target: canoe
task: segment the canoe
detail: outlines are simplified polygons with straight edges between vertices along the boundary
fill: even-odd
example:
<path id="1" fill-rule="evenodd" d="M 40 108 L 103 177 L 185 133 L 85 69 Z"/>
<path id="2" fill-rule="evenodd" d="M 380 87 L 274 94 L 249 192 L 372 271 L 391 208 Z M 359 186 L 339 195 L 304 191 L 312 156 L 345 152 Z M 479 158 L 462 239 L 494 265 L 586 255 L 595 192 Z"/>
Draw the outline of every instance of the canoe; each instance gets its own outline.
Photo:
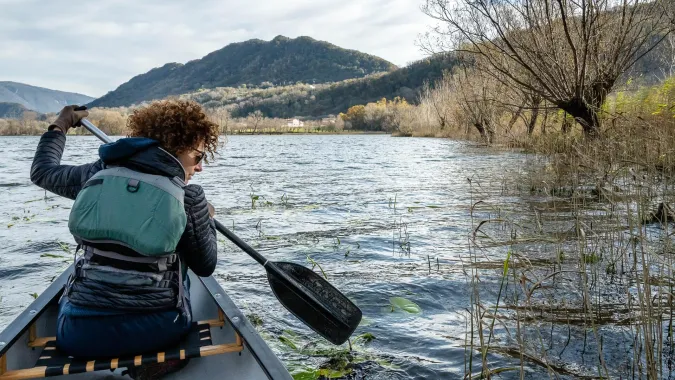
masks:
<path id="1" fill-rule="evenodd" d="M 0 333 L 0 380 L 29 379 L 47 377 L 57 379 L 129 379 L 128 369 L 146 363 L 159 362 L 170 359 L 190 359 L 187 365 L 179 371 L 165 376 L 166 380 L 179 379 L 293 379 L 285 367 L 213 277 L 202 278 L 189 271 L 191 287 L 190 291 L 193 316 L 193 330 L 181 344 L 156 353 L 142 353 L 128 357 L 79 360 L 59 353 L 55 346 L 58 302 L 69 275 L 72 271 L 72 266 L 62 274 L 25 310 Z"/>

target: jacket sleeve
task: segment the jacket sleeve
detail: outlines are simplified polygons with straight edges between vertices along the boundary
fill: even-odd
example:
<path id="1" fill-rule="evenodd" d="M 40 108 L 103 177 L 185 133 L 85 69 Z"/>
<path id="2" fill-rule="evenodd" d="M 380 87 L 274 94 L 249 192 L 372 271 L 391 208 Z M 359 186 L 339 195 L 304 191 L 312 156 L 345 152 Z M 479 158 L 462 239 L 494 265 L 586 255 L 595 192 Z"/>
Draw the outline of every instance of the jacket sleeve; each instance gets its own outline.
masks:
<path id="1" fill-rule="evenodd" d="M 194 184 L 185 186 L 185 209 L 187 216 L 187 223 L 186 228 L 178 244 L 177 250 L 182 254 L 183 260 L 187 266 L 197 275 L 203 277 L 210 276 L 215 270 L 217 259 L 217 242 L 215 225 L 214 221 L 209 214 L 207 202 L 203 189 L 199 186 Z"/>
<path id="2" fill-rule="evenodd" d="M 48 131 L 42 135 L 35 154 L 31 169 L 30 177 L 32 182 L 38 186 L 61 196 L 71 199 L 75 199 L 85 182 L 97 172 L 104 168 L 104 163 L 100 160 L 93 163 L 78 166 L 64 165 L 60 165 L 61 160 L 65 146 L 66 138 L 65 134 L 59 131 Z"/>

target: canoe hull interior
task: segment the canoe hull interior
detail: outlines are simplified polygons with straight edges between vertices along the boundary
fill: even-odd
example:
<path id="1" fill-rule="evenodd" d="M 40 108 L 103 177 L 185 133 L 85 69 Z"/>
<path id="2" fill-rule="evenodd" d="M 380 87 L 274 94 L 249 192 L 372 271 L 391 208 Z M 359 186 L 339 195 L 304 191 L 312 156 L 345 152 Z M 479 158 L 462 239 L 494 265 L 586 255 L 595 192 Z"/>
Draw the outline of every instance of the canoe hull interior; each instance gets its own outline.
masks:
<path id="1" fill-rule="evenodd" d="M 290 375 L 282 364 L 260 337 L 245 317 L 224 292 L 213 277 L 201 278 L 190 272 L 191 288 L 191 301 L 194 321 L 211 321 L 217 324 L 219 320 L 224 320 L 223 326 L 211 326 L 212 345 L 223 345 L 241 343 L 244 347 L 232 349 L 241 352 L 228 352 L 211 356 L 192 358 L 186 367 L 178 372 L 165 376 L 166 380 L 181 379 L 291 379 Z M 30 342 L 39 343 L 40 338 L 56 336 L 57 303 L 69 271 L 67 270 L 34 302 L 0 334 L 0 351 L 4 356 L 6 372 L 0 375 L 0 380 L 19 379 L 15 377 L 8 377 L 14 370 L 32 368 L 42 352 L 42 347 L 30 347 Z M 55 379 L 130 379 L 121 375 L 124 369 L 120 368 L 114 371 L 106 370 L 49 377 Z M 41 378 L 44 373 L 44 368 L 34 368 L 35 373 Z"/>

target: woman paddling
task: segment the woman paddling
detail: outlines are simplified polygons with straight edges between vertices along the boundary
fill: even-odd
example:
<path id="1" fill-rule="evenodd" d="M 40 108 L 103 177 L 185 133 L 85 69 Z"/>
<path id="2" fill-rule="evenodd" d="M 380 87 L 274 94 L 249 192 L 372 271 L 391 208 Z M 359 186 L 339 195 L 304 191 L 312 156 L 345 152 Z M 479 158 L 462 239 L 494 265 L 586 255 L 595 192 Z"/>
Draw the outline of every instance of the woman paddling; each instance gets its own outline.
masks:
<path id="1" fill-rule="evenodd" d="M 99 147 L 100 159 L 92 163 L 76 166 L 60 165 L 68 130 L 76 126 L 89 112 L 67 105 L 40 139 L 31 169 L 31 181 L 37 185 L 56 194 L 76 200 L 69 223 L 82 255 L 60 301 L 57 331 L 58 349 L 77 358 L 116 357 L 156 351 L 179 342 L 189 329 L 192 322 L 186 268 L 190 269 L 197 275 L 206 277 L 213 273 L 217 262 L 216 232 L 213 220 L 214 210 L 208 203 L 200 186 L 188 183 L 194 174 L 202 171 L 202 163 L 207 154 L 213 156 L 218 145 L 219 127 L 208 120 L 200 106 L 193 102 L 174 100 L 157 101 L 133 112 L 128 121 L 129 137 Z"/>

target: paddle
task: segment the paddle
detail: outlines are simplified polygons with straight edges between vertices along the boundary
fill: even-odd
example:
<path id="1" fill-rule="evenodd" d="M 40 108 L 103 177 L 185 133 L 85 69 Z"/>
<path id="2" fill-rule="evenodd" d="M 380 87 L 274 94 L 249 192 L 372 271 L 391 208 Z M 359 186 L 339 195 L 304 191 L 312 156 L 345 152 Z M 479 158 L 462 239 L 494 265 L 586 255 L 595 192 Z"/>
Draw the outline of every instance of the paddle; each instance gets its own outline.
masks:
<path id="1" fill-rule="evenodd" d="M 316 332 L 332 343 L 338 345 L 343 343 L 349 338 L 360 322 L 362 315 L 362 311 L 344 295 L 327 281 L 312 270 L 298 264 L 287 262 L 273 262 L 269 261 L 219 222 L 215 220 L 216 229 L 227 238 L 261 264 L 266 270 L 269 283 L 276 297 L 290 312 Z M 82 119 L 81 124 L 102 141 L 108 143 L 113 141 L 107 135 L 86 119 Z"/>

